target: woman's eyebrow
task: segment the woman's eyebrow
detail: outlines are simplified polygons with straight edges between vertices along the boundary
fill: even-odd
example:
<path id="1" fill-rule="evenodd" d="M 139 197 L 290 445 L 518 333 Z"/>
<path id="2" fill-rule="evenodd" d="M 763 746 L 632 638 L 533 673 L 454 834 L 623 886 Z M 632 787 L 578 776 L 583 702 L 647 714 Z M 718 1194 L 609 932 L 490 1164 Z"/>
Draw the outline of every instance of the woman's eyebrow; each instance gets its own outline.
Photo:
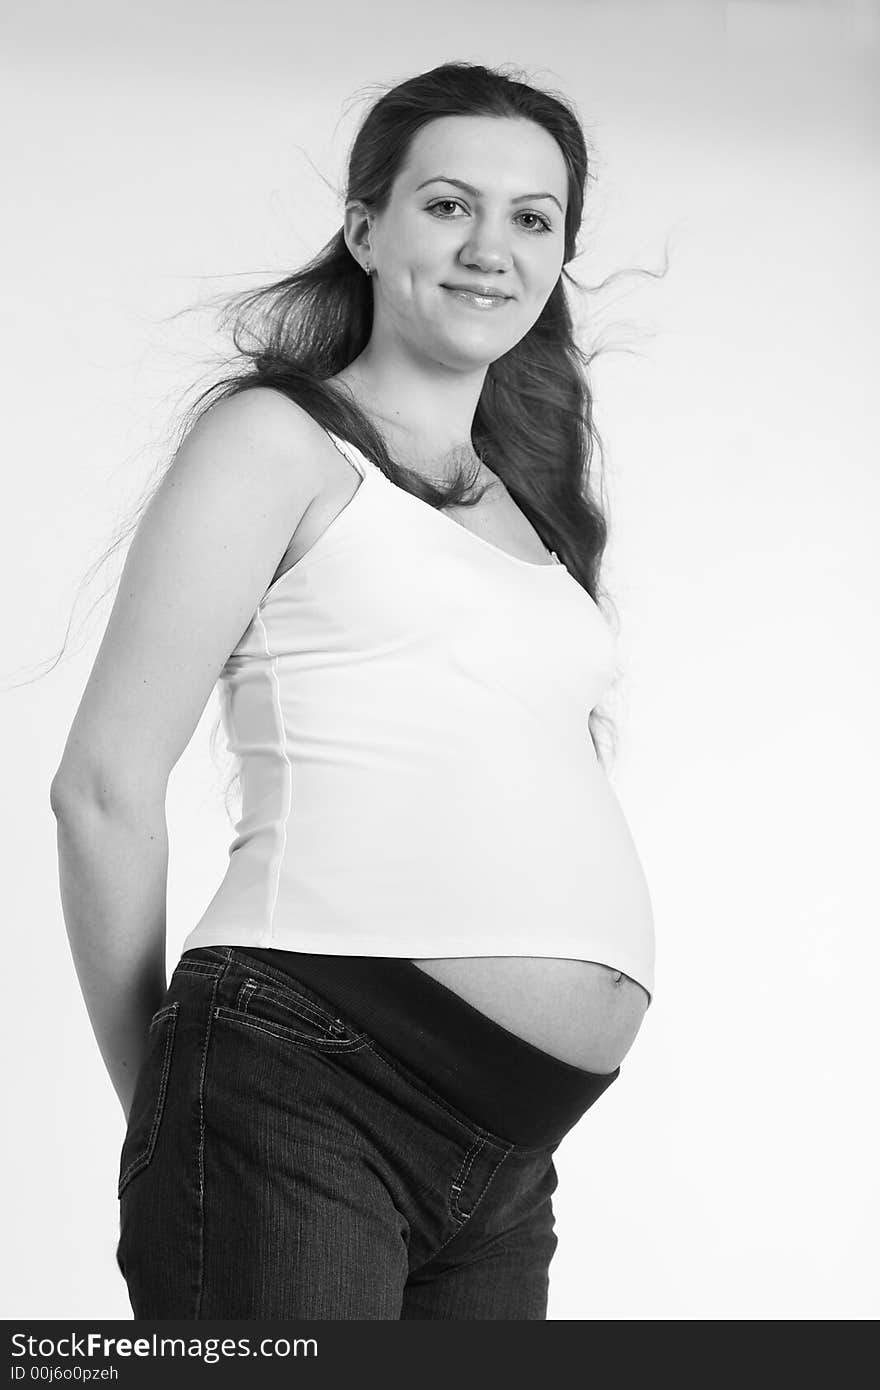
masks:
<path id="1" fill-rule="evenodd" d="M 428 179 L 418 185 L 415 191 L 418 191 L 429 183 L 440 181 L 450 183 L 458 187 L 476 197 L 482 196 L 481 191 L 463 181 L 443 175 L 439 175 Z M 562 213 L 564 211 L 558 199 L 551 192 L 524 194 L 510 200 L 515 203 L 522 201 L 547 198 L 552 200 Z"/>

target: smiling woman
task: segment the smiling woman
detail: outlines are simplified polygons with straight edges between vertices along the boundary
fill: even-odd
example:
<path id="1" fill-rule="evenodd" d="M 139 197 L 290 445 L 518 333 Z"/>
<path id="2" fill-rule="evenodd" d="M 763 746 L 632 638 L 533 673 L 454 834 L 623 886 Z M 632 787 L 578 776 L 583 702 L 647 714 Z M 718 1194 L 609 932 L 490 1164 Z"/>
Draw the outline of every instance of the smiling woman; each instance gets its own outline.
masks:
<path id="1" fill-rule="evenodd" d="M 333 379 L 369 381 L 371 401 L 387 430 L 397 414 L 392 401 L 401 387 L 397 359 L 402 338 L 408 341 L 406 357 L 412 359 L 416 338 L 458 378 L 443 393 L 435 390 L 434 375 L 401 367 L 420 397 L 421 436 L 398 434 L 399 452 L 425 462 L 426 455 L 446 452 L 469 436 L 488 367 L 479 319 L 493 323 L 493 361 L 523 342 L 544 310 L 559 279 L 566 252 L 565 220 L 569 174 L 560 144 L 542 125 L 518 115 L 457 115 L 440 117 L 423 126 L 411 140 L 403 166 L 382 209 L 367 199 L 350 199 L 346 212 L 346 240 L 353 254 L 372 272 L 374 319 L 370 340 L 357 359 Z M 540 200 L 550 205 L 546 212 L 523 205 Z M 461 196 L 435 196 L 444 184 Z M 447 401 L 453 392 L 460 401 L 451 412 Z M 438 313 L 441 299 L 455 314 Z M 382 411 L 385 398 L 393 408 Z M 537 187 L 542 193 L 522 192 Z"/>
<path id="2" fill-rule="evenodd" d="M 351 150 L 343 228 L 314 260 L 277 285 L 243 296 L 233 335 L 251 370 L 215 385 L 137 528 L 108 628 L 54 784 L 65 914 L 90 1015 L 128 1120 L 120 1165 L 120 1264 L 137 1317 L 545 1319 L 558 1143 L 617 1077 L 653 994 L 654 932 L 648 884 L 593 736 L 597 705 L 617 672 L 616 638 L 598 603 L 606 522 L 589 477 L 595 430 L 584 354 L 575 342 L 563 280 L 575 253 L 588 167 L 578 117 L 562 98 L 481 65 L 447 64 L 392 88 L 369 112 Z M 223 880 L 186 938 L 170 983 L 164 981 L 165 791 L 170 773 L 216 685 L 229 746 L 240 768 L 242 807 Z M 104 877 L 105 915 L 82 888 Z"/>

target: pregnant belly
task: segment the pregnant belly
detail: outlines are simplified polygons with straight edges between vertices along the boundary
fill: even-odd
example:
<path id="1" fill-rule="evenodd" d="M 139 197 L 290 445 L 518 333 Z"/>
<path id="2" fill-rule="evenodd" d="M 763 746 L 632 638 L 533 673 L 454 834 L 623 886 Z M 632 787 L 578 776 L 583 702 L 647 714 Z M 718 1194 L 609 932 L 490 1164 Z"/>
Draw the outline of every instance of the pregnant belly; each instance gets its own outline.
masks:
<path id="1" fill-rule="evenodd" d="M 599 963 L 578 960 L 535 957 L 416 958 L 413 963 L 509 1031 L 555 1057 L 592 1072 L 605 1073 L 615 1070 L 633 1044 L 649 1002 L 647 991 L 628 976 Z"/>

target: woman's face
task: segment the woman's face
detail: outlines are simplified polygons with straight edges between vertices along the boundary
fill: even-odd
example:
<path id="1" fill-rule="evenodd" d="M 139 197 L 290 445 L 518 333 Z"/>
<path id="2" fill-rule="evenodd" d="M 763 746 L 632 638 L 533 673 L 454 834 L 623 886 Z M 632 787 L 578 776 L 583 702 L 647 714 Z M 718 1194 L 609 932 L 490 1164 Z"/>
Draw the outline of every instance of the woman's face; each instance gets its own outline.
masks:
<path id="1" fill-rule="evenodd" d="M 370 249 L 364 258 L 373 265 L 374 336 L 380 344 L 394 338 L 414 355 L 460 369 L 485 367 L 511 349 L 533 326 L 558 280 L 564 259 L 564 215 L 567 204 L 567 169 L 557 142 L 541 127 L 528 120 L 487 117 L 456 116 L 438 118 L 416 134 L 385 211 L 371 217 Z M 457 294 L 453 287 L 484 288 L 504 297 L 490 299 L 490 307 Z"/>

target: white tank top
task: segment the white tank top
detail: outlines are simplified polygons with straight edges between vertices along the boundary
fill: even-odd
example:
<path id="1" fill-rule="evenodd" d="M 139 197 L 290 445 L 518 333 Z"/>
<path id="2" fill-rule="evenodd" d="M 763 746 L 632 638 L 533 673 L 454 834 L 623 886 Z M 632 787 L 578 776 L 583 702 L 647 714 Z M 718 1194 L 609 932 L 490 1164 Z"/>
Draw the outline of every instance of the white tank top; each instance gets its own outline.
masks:
<path id="1" fill-rule="evenodd" d="M 218 680 L 222 719 L 230 751 L 238 758 L 242 803 L 224 879 L 181 949 L 229 943 L 325 954 L 404 957 L 532 956 L 590 960 L 624 972 L 653 994 L 654 926 L 647 882 L 621 808 L 594 751 L 587 719 L 615 672 L 616 640 L 595 602 L 560 562 L 539 564 L 517 559 L 393 483 L 359 449 L 331 434 L 334 444 L 362 477 L 355 494 L 303 557 L 271 584 Z"/>

